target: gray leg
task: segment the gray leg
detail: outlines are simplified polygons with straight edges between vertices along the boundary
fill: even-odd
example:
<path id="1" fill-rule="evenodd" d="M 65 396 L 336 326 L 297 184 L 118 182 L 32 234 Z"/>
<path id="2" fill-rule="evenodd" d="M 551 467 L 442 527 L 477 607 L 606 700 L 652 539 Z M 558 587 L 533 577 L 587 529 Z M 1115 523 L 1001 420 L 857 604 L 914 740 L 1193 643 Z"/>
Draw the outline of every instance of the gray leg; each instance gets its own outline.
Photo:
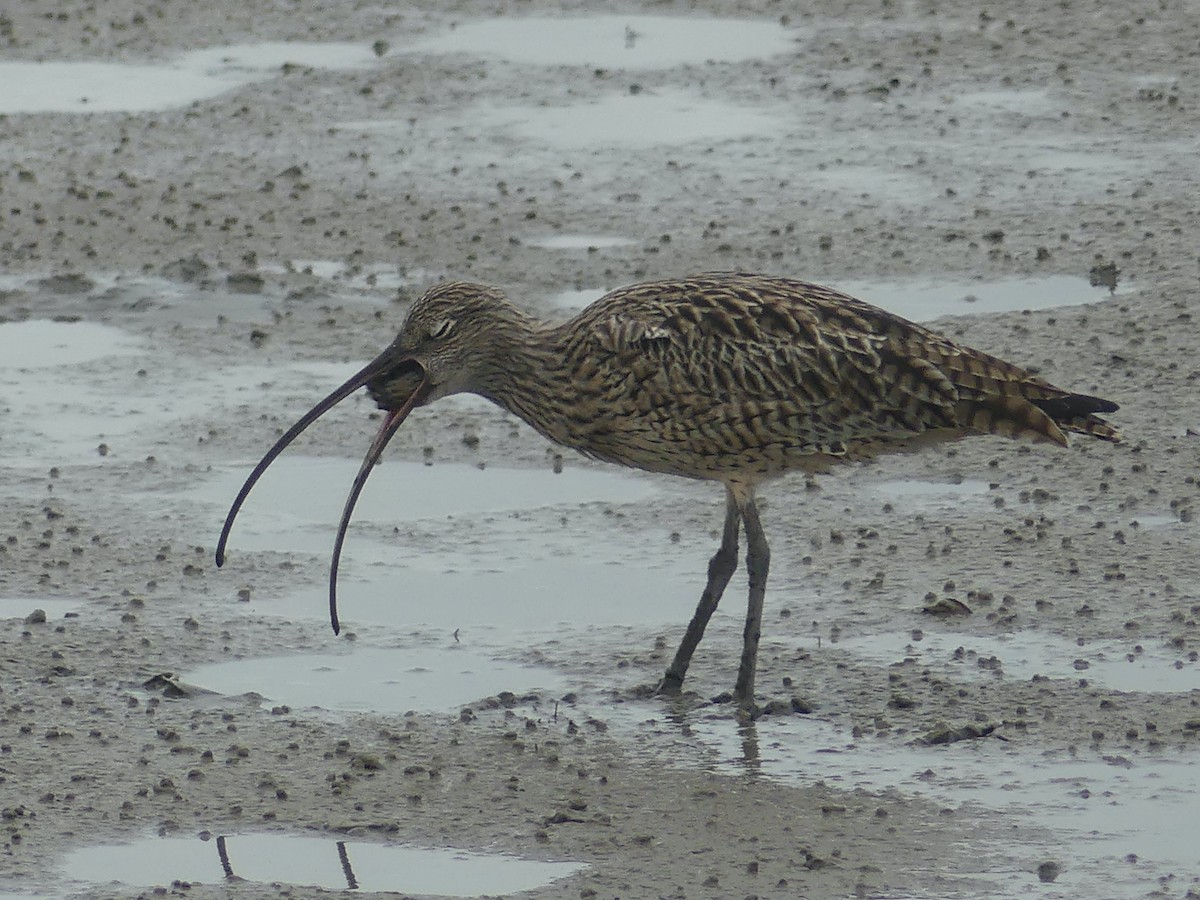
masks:
<path id="1" fill-rule="evenodd" d="M 675 695 L 679 693 L 694 651 L 702 638 L 707 625 L 720 600 L 723 592 L 737 567 L 738 532 L 742 513 L 732 491 L 726 487 L 726 513 L 721 545 L 709 562 L 707 584 L 677 652 L 659 687 L 659 693 Z"/>
<path id="2" fill-rule="evenodd" d="M 742 657 L 734 693 L 735 700 L 743 706 L 753 702 L 757 655 L 762 621 L 763 604 L 770 560 L 770 549 L 761 524 L 754 499 L 750 497 L 741 507 L 741 515 L 744 522 L 748 546 L 747 557 L 747 566 L 749 582 L 749 596 Z"/>

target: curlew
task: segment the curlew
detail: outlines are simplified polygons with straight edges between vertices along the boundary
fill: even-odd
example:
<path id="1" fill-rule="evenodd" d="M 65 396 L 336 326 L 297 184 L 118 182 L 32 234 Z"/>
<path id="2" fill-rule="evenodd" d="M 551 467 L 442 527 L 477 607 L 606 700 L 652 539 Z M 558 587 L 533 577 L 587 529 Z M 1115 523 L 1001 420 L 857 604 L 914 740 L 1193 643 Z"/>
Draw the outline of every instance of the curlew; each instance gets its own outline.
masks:
<path id="1" fill-rule="evenodd" d="M 460 282 L 439 283 L 414 303 L 392 345 L 298 420 L 254 467 L 228 513 L 215 555 L 220 566 L 235 517 L 254 484 L 283 449 L 327 410 L 364 385 L 385 415 L 350 489 L 335 537 L 329 583 L 331 624 L 337 634 L 336 584 L 340 553 L 357 497 L 389 440 L 412 410 L 454 393 L 475 392 L 517 416 L 552 441 L 600 460 L 655 472 L 720 482 L 725 488 L 724 536 L 708 567 L 707 584 L 659 690 L 678 693 L 696 647 L 737 565 L 739 531 L 744 528 L 747 543 L 748 605 L 734 698 L 751 706 L 770 551 L 754 498 L 758 484 L 791 471 L 817 472 L 835 464 L 973 435 L 994 434 L 1067 446 L 1067 431 L 1118 442 L 1118 431 L 1095 414 L 1117 410 L 1116 403 L 1058 388 L 1024 368 L 954 342 L 935 332 L 835 290 L 797 280 L 740 273 L 715 273 L 616 289 L 562 324 L 540 324 L 489 286 Z"/>

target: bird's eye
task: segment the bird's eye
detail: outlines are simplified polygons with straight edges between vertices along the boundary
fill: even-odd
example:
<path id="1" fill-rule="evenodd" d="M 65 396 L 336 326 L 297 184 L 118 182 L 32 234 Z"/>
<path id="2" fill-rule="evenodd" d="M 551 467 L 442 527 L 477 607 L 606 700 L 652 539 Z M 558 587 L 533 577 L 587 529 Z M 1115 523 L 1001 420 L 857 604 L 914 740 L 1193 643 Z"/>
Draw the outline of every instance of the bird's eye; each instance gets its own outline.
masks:
<path id="1" fill-rule="evenodd" d="M 455 325 L 455 320 L 447 318 L 435 323 L 430 329 L 430 337 L 436 339 L 444 338 L 451 332 Z"/>

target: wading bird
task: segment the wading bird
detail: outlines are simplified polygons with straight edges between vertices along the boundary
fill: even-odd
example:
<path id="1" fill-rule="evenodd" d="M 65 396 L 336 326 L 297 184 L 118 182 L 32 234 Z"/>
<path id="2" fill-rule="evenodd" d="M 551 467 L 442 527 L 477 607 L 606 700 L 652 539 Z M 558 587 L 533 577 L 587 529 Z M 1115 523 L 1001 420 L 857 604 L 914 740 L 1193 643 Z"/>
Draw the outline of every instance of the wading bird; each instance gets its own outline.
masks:
<path id="1" fill-rule="evenodd" d="M 720 482 L 725 486 L 726 508 L 721 544 L 709 563 L 707 585 L 659 690 L 677 693 L 706 627 L 736 567 L 739 530 L 746 529 L 749 594 L 742 653 L 734 696 L 741 705 L 753 704 L 756 662 L 770 552 L 754 499 L 758 483 L 794 470 L 816 472 L 833 464 L 988 433 L 1067 446 L 1066 431 L 1118 442 L 1118 431 L 1095 414 L 1116 411 L 1116 403 L 1060 389 L 1021 367 L 956 343 L 924 327 L 837 291 L 798 280 L 739 273 L 716 273 L 631 286 L 613 291 L 562 324 L 542 324 L 521 311 L 493 287 L 461 282 L 440 283 L 414 302 L 393 344 L 291 426 L 253 469 L 229 511 L 215 554 L 219 567 L 236 514 L 255 483 L 279 453 L 324 412 L 364 385 L 385 415 L 348 494 L 334 543 L 329 585 L 331 623 L 337 634 L 336 582 L 340 553 L 356 500 L 388 441 L 413 409 L 462 391 L 481 395 L 524 420 L 550 440 L 601 460 L 655 472 Z"/>

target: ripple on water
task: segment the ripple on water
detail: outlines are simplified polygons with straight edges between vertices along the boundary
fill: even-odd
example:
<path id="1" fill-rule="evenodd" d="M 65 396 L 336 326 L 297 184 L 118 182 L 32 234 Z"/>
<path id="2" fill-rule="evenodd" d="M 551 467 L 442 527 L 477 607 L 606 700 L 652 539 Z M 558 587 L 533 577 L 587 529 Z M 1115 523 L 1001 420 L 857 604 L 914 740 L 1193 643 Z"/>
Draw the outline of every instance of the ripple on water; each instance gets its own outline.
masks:
<path id="1" fill-rule="evenodd" d="M 571 862 L 545 862 L 496 853 L 481 853 L 442 848 L 425 848 L 297 835 L 252 833 L 199 838 L 168 838 L 148 837 L 134 843 L 85 847 L 69 852 L 62 865 L 63 874 L 71 881 L 96 884 L 169 885 L 175 881 L 219 886 L 234 878 L 252 882 L 313 886 L 334 891 L 352 890 L 459 897 L 526 892 L 581 871 L 585 865 Z"/>

